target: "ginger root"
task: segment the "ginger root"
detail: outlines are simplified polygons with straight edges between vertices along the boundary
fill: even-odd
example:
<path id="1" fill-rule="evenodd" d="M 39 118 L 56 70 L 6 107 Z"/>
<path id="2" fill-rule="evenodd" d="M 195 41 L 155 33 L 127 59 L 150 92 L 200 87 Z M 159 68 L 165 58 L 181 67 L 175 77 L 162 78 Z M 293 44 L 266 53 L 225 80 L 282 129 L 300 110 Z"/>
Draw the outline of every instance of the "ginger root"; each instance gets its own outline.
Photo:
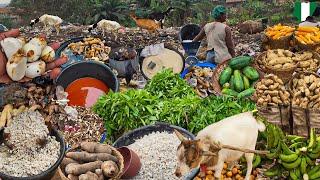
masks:
<path id="1" fill-rule="evenodd" d="M 106 161 L 111 160 L 117 162 L 118 162 L 118 159 L 116 157 L 106 153 L 90 153 L 83 151 L 81 152 L 68 152 L 66 155 L 66 157 L 71 158 L 74 160 L 82 162 L 86 162 L 101 161 Z"/>
<path id="2" fill-rule="evenodd" d="M 95 170 L 100 168 L 103 162 L 101 161 L 96 161 L 94 162 L 93 162 L 82 164 L 71 163 L 66 166 L 65 171 L 67 174 L 80 175 L 85 173 L 89 171 L 94 172 Z"/>
<path id="3" fill-rule="evenodd" d="M 112 152 L 112 150 L 109 145 L 105 144 L 99 144 L 95 142 L 84 142 L 82 143 L 81 144 L 81 149 L 86 151 L 90 153 L 104 153 L 111 154 Z"/>
<path id="4" fill-rule="evenodd" d="M 108 177 L 112 177 L 111 178 L 116 176 L 119 172 L 119 169 L 116 163 L 112 161 L 105 161 L 101 166 L 102 171 L 104 175 L 104 176 Z"/>

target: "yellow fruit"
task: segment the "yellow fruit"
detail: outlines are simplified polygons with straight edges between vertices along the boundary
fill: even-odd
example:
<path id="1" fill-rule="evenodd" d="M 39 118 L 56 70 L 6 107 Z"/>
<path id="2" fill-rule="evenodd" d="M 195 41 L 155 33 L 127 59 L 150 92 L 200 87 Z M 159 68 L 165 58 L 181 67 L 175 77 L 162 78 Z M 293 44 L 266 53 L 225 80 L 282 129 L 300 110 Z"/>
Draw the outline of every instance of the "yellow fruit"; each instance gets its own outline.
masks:
<path id="1" fill-rule="evenodd" d="M 241 175 L 237 174 L 235 177 L 236 180 L 238 180 L 242 178 Z"/>
<path id="2" fill-rule="evenodd" d="M 227 167 L 228 167 L 226 163 L 224 163 L 223 168 L 223 169 L 227 169 Z"/>
<path id="3" fill-rule="evenodd" d="M 235 174 L 233 175 L 238 174 L 238 169 L 237 168 L 233 168 L 232 170 L 232 174 Z"/>
<path id="4" fill-rule="evenodd" d="M 226 177 L 232 177 L 233 175 L 234 174 L 230 171 L 228 171 L 226 175 L 228 176 Z"/>
<path id="5" fill-rule="evenodd" d="M 205 179 L 206 180 L 214 180 L 214 177 L 211 175 L 207 175 Z"/>
<path id="6" fill-rule="evenodd" d="M 212 175 L 214 173 L 211 171 L 206 171 L 207 176 L 208 175 Z"/>

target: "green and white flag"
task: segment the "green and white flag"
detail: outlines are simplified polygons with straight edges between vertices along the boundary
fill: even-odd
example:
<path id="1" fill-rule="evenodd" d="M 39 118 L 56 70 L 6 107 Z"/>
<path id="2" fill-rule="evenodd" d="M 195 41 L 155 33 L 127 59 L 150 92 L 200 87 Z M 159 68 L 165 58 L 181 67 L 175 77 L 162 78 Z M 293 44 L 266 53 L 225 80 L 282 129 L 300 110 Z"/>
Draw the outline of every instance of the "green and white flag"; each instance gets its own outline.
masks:
<path id="1" fill-rule="evenodd" d="M 317 3 L 315 2 L 306 2 L 296 1 L 295 3 L 294 12 L 294 16 L 300 21 L 305 21 L 307 17 L 312 15 L 314 12 L 317 6 Z"/>

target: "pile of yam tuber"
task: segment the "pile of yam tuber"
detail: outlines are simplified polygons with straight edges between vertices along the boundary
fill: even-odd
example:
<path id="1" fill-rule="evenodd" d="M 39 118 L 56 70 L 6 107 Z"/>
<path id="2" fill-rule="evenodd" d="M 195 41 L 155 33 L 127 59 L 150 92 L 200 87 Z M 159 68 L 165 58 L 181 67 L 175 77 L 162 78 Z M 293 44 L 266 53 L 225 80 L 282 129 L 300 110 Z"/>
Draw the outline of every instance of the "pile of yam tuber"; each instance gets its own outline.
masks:
<path id="1" fill-rule="evenodd" d="M 267 75 L 261 80 L 256 84 L 255 88 L 256 90 L 254 96 L 257 101 L 257 105 L 259 106 L 263 106 L 265 107 L 269 105 L 273 106 L 282 105 L 289 105 L 290 103 L 290 94 L 286 89 L 283 82 L 280 78 L 275 75 L 271 74 L 270 74 L 268 75 Z"/>
<path id="2" fill-rule="evenodd" d="M 82 142 L 81 145 L 81 151 L 77 152 L 70 152 L 66 153 L 66 157 L 63 160 L 60 167 L 65 173 L 69 180 L 92 180 L 115 179 L 119 179 L 121 172 L 123 168 L 123 159 L 119 153 L 114 148 L 109 145 L 105 144 L 101 144 L 93 142 Z"/>
<path id="3" fill-rule="evenodd" d="M 320 78 L 315 74 L 309 73 L 303 74 L 305 73 L 299 73 L 292 79 L 291 86 L 292 91 L 291 92 L 293 98 L 292 103 L 293 106 L 297 106 L 303 108 L 320 108 Z"/>

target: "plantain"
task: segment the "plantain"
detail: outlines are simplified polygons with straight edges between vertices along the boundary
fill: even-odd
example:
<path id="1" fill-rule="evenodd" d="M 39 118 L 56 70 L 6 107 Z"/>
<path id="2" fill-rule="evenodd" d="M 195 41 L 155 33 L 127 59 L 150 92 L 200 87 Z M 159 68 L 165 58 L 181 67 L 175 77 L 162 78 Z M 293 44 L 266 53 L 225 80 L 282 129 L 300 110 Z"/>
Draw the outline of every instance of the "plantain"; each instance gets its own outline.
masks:
<path id="1" fill-rule="evenodd" d="M 302 174 L 305 174 L 306 173 L 307 165 L 308 165 L 306 161 L 306 158 L 304 157 L 301 158 L 300 170 Z"/>
<path id="2" fill-rule="evenodd" d="M 314 174 L 320 170 L 320 165 L 316 165 L 318 166 L 314 166 L 308 173 L 309 177 Z"/>
<path id="3" fill-rule="evenodd" d="M 316 139 L 317 139 L 316 135 L 315 130 L 314 128 L 311 128 L 309 138 L 309 143 L 307 147 L 309 149 L 313 149 L 317 143 Z"/>
<path id="4" fill-rule="evenodd" d="M 296 142 L 292 144 L 289 146 L 289 150 L 290 149 L 301 147 L 298 145 L 304 146 L 305 144 L 305 142 Z"/>
<path id="5" fill-rule="evenodd" d="M 313 166 L 315 165 L 315 161 L 311 160 L 308 156 L 305 156 L 306 160 L 308 165 Z"/>
<path id="6" fill-rule="evenodd" d="M 291 143 L 304 142 L 305 142 L 306 139 L 307 138 L 298 136 L 292 140 L 291 139 Z"/>
<path id="7" fill-rule="evenodd" d="M 299 180 L 299 177 L 296 176 L 298 175 L 296 175 L 294 170 L 291 170 L 290 173 L 290 178 L 293 180 Z"/>
<path id="8" fill-rule="evenodd" d="M 320 152 L 320 141 L 318 141 L 316 146 L 314 146 L 316 147 L 312 149 L 311 153 L 315 154 Z"/>
<path id="9" fill-rule="evenodd" d="M 291 142 L 295 140 L 296 139 L 300 138 L 304 138 L 305 137 L 294 135 L 288 135 L 287 134 L 286 139 Z"/>
<path id="10" fill-rule="evenodd" d="M 293 153 L 295 154 L 287 155 L 282 154 L 279 156 L 282 162 L 284 162 L 288 163 L 296 161 L 299 156 L 297 155 L 299 154 L 297 154 Z"/>
<path id="11" fill-rule="evenodd" d="M 274 177 L 279 175 L 280 173 L 280 172 L 279 168 L 275 167 L 274 168 L 268 169 L 268 170 L 264 172 L 264 175 L 268 177 Z"/>
<path id="12" fill-rule="evenodd" d="M 280 139 L 280 137 L 279 132 L 275 126 L 273 126 L 272 131 L 273 131 L 274 139 L 273 146 L 272 147 L 274 148 L 278 146 Z"/>
<path id="13" fill-rule="evenodd" d="M 297 168 L 294 170 L 296 175 L 300 180 L 300 178 L 302 175 L 299 168 Z"/>
<path id="14" fill-rule="evenodd" d="M 273 128 L 273 126 L 269 124 L 267 127 L 267 148 L 269 149 L 273 148 L 274 140 L 274 136 L 272 128 L 273 130 L 272 126 Z"/>
<path id="15" fill-rule="evenodd" d="M 310 180 L 314 180 L 315 179 L 320 178 L 320 171 L 317 171 L 317 172 L 310 175 L 309 178 Z"/>
<path id="16" fill-rule="evenodd" d="M 311 153 L 306 154 L 309 156 L 307 157 L 310 157 L 312 159 L 316 159 L 320 157 L 320 153 L 315 153 L 317 154 Z"/>
<path id="17" fill-rule="evenodd" d="M 281 147 L 284 154 L 287 155 L 295 154 L 295 152 L 289 149 L 289 147 L 283 142 L 281 142 Z"/>
<path id="18" fill-rule="evenodd" d="M 275 149 L 274 150 L 274 151 L 266 155 L 267 158 L 269 159 L 273 159 L 278 158 L 278 157 L 280 153 L 281 148 L 281 144 L 279 143 L 277 148 Z"/>
<path id="19" fill-rule="evenodd" d="M 256 155 L 256 157 L 252 165 L 253 168 L 255 168 L 260 165 L 261 161 L 261 157 L 258 155 Z"/>
<path id="20" fill-rule="evenodd" d="M 282 162 L 281 165 L 282 163 L 283 167 L 287 169 L 288 170 L 290 170 L 296 168 L 301 164 L 301 159 L 302 161 L 301 157 L 298 157 L 297 160 L 291 163 Z"/>

